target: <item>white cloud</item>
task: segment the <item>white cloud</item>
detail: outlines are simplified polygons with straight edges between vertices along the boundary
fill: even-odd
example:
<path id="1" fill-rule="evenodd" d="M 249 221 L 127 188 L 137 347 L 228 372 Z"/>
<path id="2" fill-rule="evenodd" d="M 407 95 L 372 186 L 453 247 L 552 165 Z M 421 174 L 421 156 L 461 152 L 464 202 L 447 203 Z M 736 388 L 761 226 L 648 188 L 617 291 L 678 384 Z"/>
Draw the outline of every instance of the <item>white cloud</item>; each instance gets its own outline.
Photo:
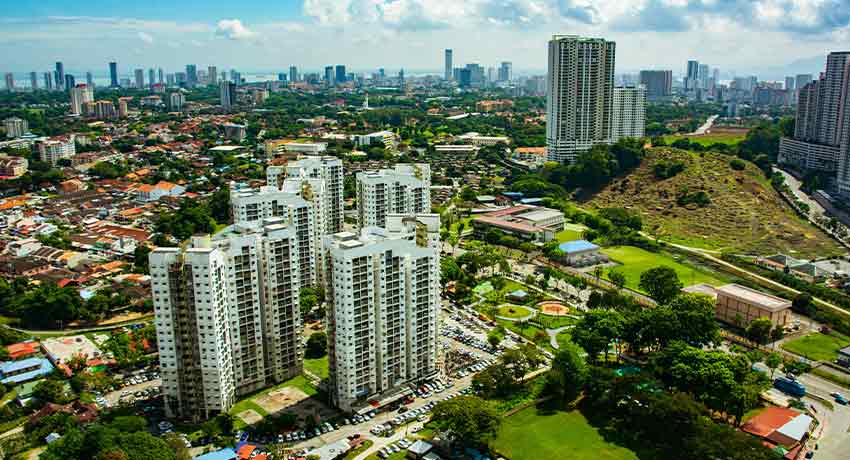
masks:
<path id="1" fill-rule="evenodd" d="M 138 34 L 139 39 L 145 43 L 150 44 L 154 43 L 154 39 L 149 33 L 139 31 Z"/>
<path id="2" fill-rule="evenodd" d="M 256 37 L 257 33 L 244 26 L 240 20 L 236 19 L 224 19 L 217 22 L 216 35 L 224 37 L 233 40 L 248 40 Z"/>

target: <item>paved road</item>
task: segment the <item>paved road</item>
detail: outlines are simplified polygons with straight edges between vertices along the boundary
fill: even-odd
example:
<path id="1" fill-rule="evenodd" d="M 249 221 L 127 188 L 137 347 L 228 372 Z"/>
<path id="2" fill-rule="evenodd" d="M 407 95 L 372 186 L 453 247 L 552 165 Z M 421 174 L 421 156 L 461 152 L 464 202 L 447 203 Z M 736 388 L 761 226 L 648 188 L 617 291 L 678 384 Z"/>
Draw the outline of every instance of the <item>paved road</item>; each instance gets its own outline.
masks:
<path id="1" fill-rule="evenodd" d="M 811 211 L 810 215 L 822 215 L 826 214 L 825 209 L 816 201 L 808 196 L 806 193 L 801 190 L 803 183 L 792 175 L 781 169 L 777 168 L 773 168 L 773 172 L 779 172 L 784 178 L 786 183 L 791 191 L 797 199 L 805 203 L 810 207 Z"/>
<path id="2" fill-rule="evenodd" d="M 554 329 L 546 329 L 546 332 L 549 336 L 550 340 L 550 344 L 553 348 L 557 350 L 560 346 L 557 340 L 557 335 L 562 332 L 571 329 L 575 326 L 565 326 L 560 328 Z"/>
<path id="3" fill-rule="evenodd" d="M 710 130 L 717 118 L 719 118 L 719 115 L 714 115 L 709 117 L 706 122 L 702 125 L 695 131 L 688 135 L 702 135 L 706 134 L 708 130 Z"/>
<path id="4" fill-rule="evenodd" d="M 847 458 L 850 451 L 850 407 L 834 404 L 832 411 L 818 401 L 807 397 L 805 401 L 814 406 L 818 420 L 823 422 L 822 431 L 817 442 L 818 448 L 815 458 L 830 460 L 843 460 Z M 829 395 L 833 392 L 841 392 L 847 395 L 847 390 L 835 384 L 810 374 L 799 376 L 799 381 L 805 385 L 809 393 L 819 396 L 827 400 L 834 400 Z"/>

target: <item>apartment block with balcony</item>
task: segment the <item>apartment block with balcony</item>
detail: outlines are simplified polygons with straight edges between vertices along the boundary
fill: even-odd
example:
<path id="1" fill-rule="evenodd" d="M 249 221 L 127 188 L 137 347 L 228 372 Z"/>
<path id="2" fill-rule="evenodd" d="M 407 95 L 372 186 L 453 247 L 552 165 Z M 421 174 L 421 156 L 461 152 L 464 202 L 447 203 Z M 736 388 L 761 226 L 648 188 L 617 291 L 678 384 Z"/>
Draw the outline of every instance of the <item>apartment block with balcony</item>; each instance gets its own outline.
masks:
<path id="1" fill-rule="evenodd" d="M 388 214 L 426 213 L 430 212 L 431 205 L 430 190 L 430 168 L 426 165 L 417 165 L 399 164 L 393 169 L 386 169 L 357 173 L 356 178 L 358 214 L 358 224 L 360 228 L 373 227 L 385 227 Z"/>

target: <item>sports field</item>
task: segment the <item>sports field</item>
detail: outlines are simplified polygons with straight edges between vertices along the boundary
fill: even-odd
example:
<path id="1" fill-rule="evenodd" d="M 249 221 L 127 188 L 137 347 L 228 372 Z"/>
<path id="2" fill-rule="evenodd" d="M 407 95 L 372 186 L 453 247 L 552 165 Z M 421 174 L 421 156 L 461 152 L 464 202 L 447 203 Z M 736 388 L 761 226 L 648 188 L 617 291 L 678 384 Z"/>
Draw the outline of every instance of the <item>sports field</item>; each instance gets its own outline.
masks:
<path id="1" fill-rule="evenodd" d="M 663 253 L 653 253 L 640 248 L 629 246 L 616 246 L 602 249 L 602 252 L 621 265 L 613 269 L 624 274 L 626 278 L 626 287 L 639 291 L 643 291 L 639 287 L 640 277 L 643 272 L 659 266 L 668 266 L 674 269 L 678 275 L 681 282 L 686 286 L 702 283 L 718 286 L 728 282 L 722 275 L 684 264 Z M 611 269 L 607 269 L 602 277 L 607 278 Z"/>
<path id="2" fill-rule="evenodd" d="M 833 331 L 828 334 L 817 332 L 806 335 L 787 342 L 781 345 L 783 349 L 807 358 L 820 361 L 834 361 L 837 357 L 837 351 L 849 345 L 850 345 L 850 337 L 845 336 Z"/>
<path id="3" fill-rule="evenodd" d="M 498 453 L 511 460 L 569 459 L 574 460 L 632 460 L 636 458 L 635 453 L 625 448 L 606 442 L 594 427 L 593 428 L 579 411 L 563 412 L 543 412 L 533 406 L 505 419 L 499 433 L 491 445 Z"/>

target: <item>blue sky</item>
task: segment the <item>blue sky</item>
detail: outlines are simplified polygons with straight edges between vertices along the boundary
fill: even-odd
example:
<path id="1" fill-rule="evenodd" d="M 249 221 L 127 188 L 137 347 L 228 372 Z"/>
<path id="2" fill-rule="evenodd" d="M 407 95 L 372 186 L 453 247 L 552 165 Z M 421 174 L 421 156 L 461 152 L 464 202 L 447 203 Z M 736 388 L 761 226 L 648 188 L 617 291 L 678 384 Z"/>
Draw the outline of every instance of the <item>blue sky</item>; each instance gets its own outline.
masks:
<path id="1" fill-rule="evenodd" d="M 850 0 L 274 0 L 141 0 L 105 1 L 9 0 L 0 16 L 0 72 L 45 71 L 61 59 L 69 70 L 103 72 L 108 61 L 117 60 L 124 75 L 137 67 L 162 67 L 172 72 L 190 63 L 251 71 L 286 69 L 291 64 L 310 70 L 341 63 L 356 71 L 369 71 L 382 66 L 392 73 L 402 66 L 410 71 L 442 68 L 442 48 L 453 48 L 456 65 L 473 62 L 490 66 L 504 60 L 513 61 L 515 69 L 544 70 L 547 39 L 556 32 L 605 37 L 617 41 L 617 71 L 634 71 L 644 68 L 667 68 L 681 74 L 687 59 L 695 59 L 739 74 L 788 71 L 787 63 L 805 62 L 800 71 L 819 71 L 815 64 L 826 52 L 850 46 Z"/>

